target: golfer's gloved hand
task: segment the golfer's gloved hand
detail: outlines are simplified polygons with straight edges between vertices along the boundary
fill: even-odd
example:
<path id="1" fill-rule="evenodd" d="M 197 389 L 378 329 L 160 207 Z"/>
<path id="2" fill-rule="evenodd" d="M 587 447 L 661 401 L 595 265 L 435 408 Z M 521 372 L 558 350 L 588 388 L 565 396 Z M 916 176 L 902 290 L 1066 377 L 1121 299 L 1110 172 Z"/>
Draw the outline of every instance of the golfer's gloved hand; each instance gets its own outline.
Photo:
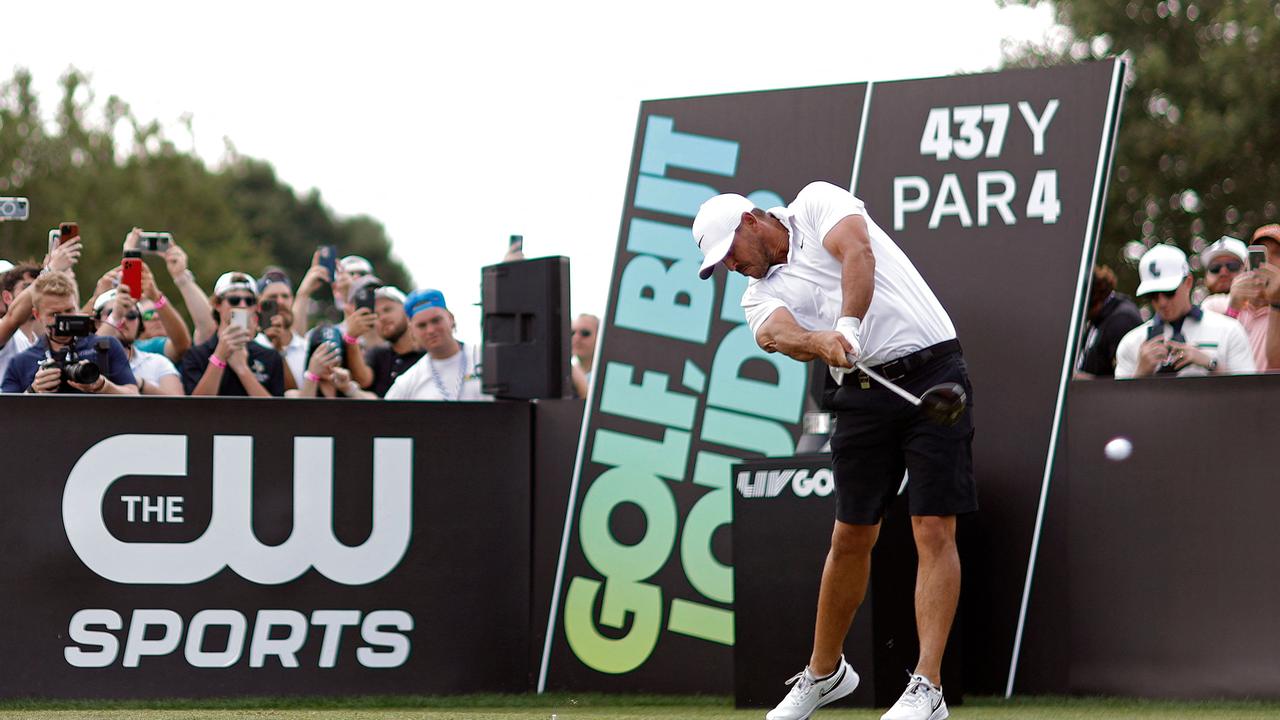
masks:
<path id="1" fill-rule="evenodd" d="M 835 330 L 841 334 L 850 344 L 851 348 L 847 353 L 847 358 L 851 364 L 858 360 L 861 354 L 861 346 L 858 338 L 862 319 L 849 316 L 845 316 L 838 319 L 835 325 Z M 842 384 L 845 375 L 852 371 L 851 369 L 831 367 L 830 372 L 837 383 Z"/>

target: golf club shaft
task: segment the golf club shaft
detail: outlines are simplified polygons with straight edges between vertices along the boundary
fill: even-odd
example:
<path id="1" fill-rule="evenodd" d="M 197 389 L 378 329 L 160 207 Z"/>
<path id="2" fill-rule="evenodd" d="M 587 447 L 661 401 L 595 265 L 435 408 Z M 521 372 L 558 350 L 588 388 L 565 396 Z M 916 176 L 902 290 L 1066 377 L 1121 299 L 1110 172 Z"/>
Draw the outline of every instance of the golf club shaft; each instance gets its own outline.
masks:
<path id="1" fill-rule="evenodd" d="M 891 381 L 872 370 L 860 360 L 854 360 L 854 366 L 871 378 L 875 380 L 905 400 L 916 406 L 921 406 L 921 400 Z"/>

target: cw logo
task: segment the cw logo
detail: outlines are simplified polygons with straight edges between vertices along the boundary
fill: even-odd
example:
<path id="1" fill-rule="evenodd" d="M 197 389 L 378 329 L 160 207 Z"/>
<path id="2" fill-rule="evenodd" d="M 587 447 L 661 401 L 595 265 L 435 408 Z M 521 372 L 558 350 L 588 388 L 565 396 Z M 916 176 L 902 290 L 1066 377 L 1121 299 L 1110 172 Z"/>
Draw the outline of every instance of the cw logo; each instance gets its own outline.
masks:
<path id="1" fill-rule="evenodd" d="M 332 479 L 333 439 L 328 437 L 297 437 L 294 441 L 293 529 L 289 539 L 277 546 L 260 544 L 252 530 L 252 438 L 244 436 L 214 436 L 212 513 L 207 530 L 198 539 L 184 543 L 121 542 L 108 531 L 101 513 L 106 492 L 118 478 L 131 475 L 184 477 L 187 473 L 187 436 L 181 435 L 120 434 L 103 440 L 85 452 L 70 473 L 63 494 L 63 525 L 75 553 L 95 574 L 121 584 L 190 584 L 204 581 L 227 567 L 253 583 L 272 585 L 292 581 L 312 567 L 329 579 L 345 585 L 364 585 L 378 580 L 397 566 L 407 550 L 412 530 L 412 438 L 374 438 L 373 527 L 368 539 L 358 547 L 344 545 L 334 536 L 332 524 L 333 496 Z"/>

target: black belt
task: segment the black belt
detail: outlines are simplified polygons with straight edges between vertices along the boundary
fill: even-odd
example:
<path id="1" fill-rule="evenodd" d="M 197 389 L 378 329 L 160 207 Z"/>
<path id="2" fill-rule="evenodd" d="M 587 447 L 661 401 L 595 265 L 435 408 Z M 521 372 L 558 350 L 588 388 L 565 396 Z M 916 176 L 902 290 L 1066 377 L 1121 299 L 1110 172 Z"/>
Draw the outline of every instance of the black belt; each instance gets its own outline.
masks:
<path id="1" fill-rule="evenodd" d="M 961 352 L 961 345 L 957 339 L 951 339 L 922 349 L 871 368 L 891 381 L 896 381 L 917 370 L 934 360 L 950 354 Z"/>

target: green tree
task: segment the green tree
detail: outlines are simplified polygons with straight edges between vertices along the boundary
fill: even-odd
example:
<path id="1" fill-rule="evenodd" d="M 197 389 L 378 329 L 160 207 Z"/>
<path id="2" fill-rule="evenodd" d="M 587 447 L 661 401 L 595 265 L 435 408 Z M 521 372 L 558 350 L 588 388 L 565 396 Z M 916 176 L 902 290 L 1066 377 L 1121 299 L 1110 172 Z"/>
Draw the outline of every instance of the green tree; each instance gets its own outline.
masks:
<path id="1" fill-rule="evenodd" d="M 1193 254 L 1223 234 L 1248 240 L 1254 228 L 1280 219 L 1280 133 L 1275 131 L 1280 105 L 1280 2 L 1213 0 L 1148 2 L 1103 0 L 1058 0 L 1054 5 L 1055 18 L 1070 34 L 1055 43 L 1017 46 L 1005 54 L 1007 66 L 1032 66 L 1085 60 L 1123 54 L 1131 60 L 1098 261 L 1114 266 L 1131 286 L 1136 283 L 1135 260 L 1147 246 L 1170 241 Z M 1038 0 L 1008 0 L 1034 6 Z"/>
<path id="2" fill-rule="evenodd" d="M 188 253 L 192 270 L 206 292 L 220 273 L 235 269 L 257 274 L 270 263 L 284 267 L 297 282 L 308 267 L 315 247 L 325 244 L 336 244 L 341 253 L 366 255 L 383 279 L 410 290 L 412 281 L 406 269 L 390 256 L 390 241 L 381 225 L 369 217 L 338 218 L 315 190 L 300 199 L 291 187 L 279 181 L 269 162 L 232 153 L 220 168 L 209 169 L 198 156 L 178 149 L 156 121 L 140 121 L 126 102 L 114 96 L 98 104 L 84 74 L 72 69 L 61 78 L 62 95 L 50 122 L 44 117 L 29 71 L 19 69 L 10 80 L 0 85 L 0 194 L 30 197 L 30 221 L 23 223 L 0 223 L 0 258 L 41 261 L 47 249 L 47 230 L 69 219 L 79 223 L 85 246 L 76 274 L 83 295 L 88 295 L 99 276 L 119 263 L 122 239 L 133 225 L 171 232 Z M 160 262 L 150 261 L 164 292 L 176 301 L 178 296 Z"/>

